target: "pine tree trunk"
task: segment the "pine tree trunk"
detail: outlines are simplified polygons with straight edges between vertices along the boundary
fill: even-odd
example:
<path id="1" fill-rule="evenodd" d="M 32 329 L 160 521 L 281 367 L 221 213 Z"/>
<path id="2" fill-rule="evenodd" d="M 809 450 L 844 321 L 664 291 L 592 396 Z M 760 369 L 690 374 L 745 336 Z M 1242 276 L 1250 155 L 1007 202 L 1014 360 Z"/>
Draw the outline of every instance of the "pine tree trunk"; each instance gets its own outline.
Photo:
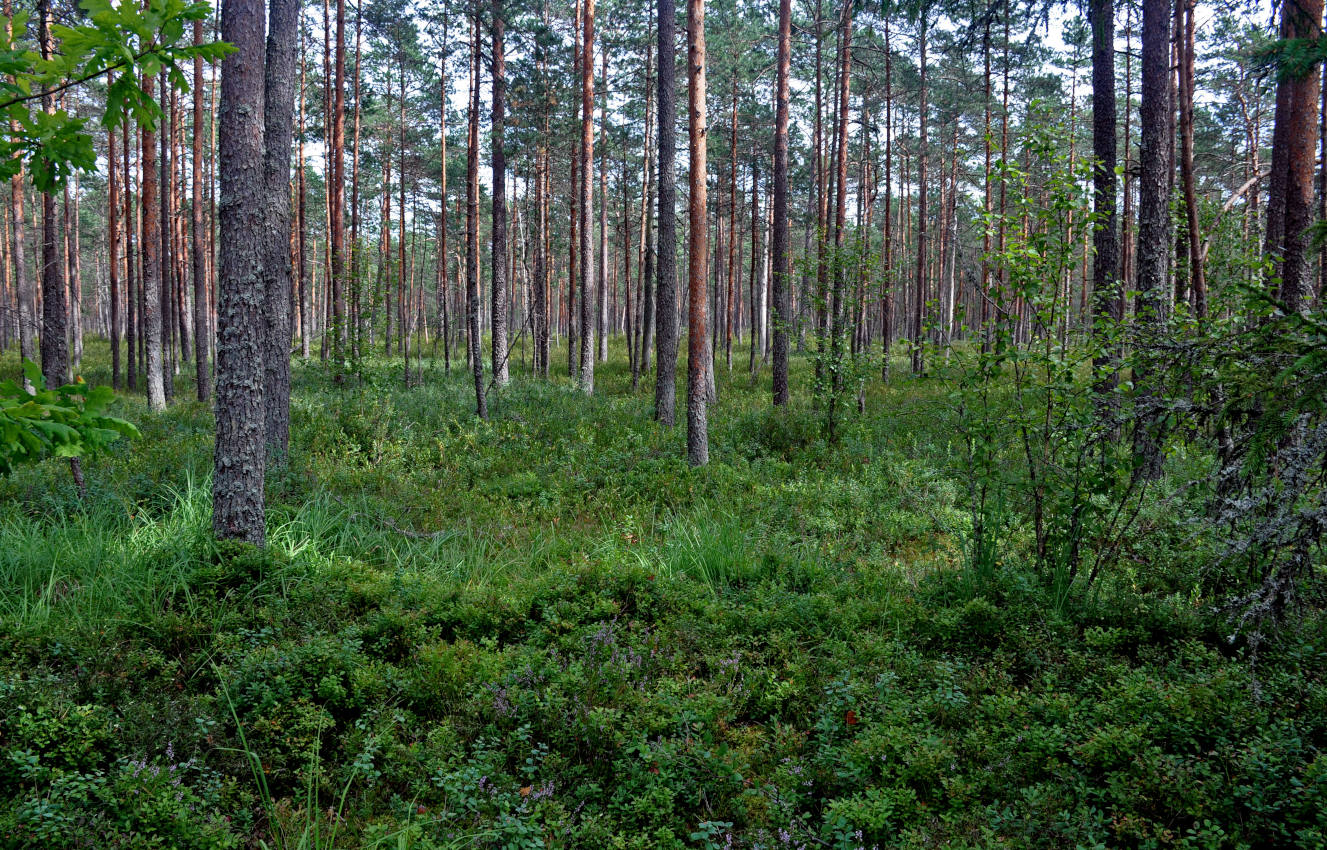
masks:
<path id="1" fill-rule="evenodd" d="M 164 410 L 166 405 L 162 346 L 163 318 L 161 313 L 162 289 L 156 135 L 149 127 L 143 127 L 141 134 L 141 152 L 140 203 L 141 227 L 140 250 L 142 270 L 141 298 L 143 334 L 142 341 L 146 351 L 146 375 L 149 406 L 154 411 Z M 155 80 L 148 76 L 144 81 L 144 89 L 151 97 Z"/>
<path id="2" fill-rule="evenodd" d="M 345 0 L 336 0 L 336 28 L 334 54 L 334 86 L 331 101 L 331 129 L 328 154 L 330 159 L 328 184 L 330 223 L 331 298 L 334 372 L 338 381 L 342 380 L 344 348 L 348 338 L 346 303 L 346 290 L 349 285 L 345 252 L 344 120 L 345 116 Z"/>
<path id="3" fill-rule="evenodd" d="M 1201 320 L 1207 317 L 1207 290 L 1201 248 L 1202 244 L 1194 167 L 1194 125 L 1195 45 L 1194 0 L 1180 0 L 1183 4 L 1183 30 L 1180 43 L 1181 59 L 1179 70 L 1181 167 L 1187 227 L 1187 239 L 1190 269 L 1190 286 L 1194 315 Z"/>
<path id="4" fill-rule="evenodd" d="M 832 444 L 837 438 L 838 397 L 842 388 L 843 342 L 846 303 L 846 273 L 844 257 L 844 237 L 846 225 L 848 162 L 847 150 L 851 92 L 850 87 L 852 23 L 852 5 L 848 3 L 843 5 L 837 71 L 835 163 L 836 194 L 835 201 L 834 236 L 833 287 L 829 309 L 830 334 L 829 395 L 827 403 L 828 439 Z"/>
<path id="5" fill-rule="evenodd" d="M 69 382 L 69 363 L 67 309 L 64 264 L 60 249 L 60 231 L 54 193 L 44 192 L 42 196 L 42 272 L 41 277 L 42 317 L 40 343 L 42 372 L 48 389 L 57 387 Z M 48 61 L 53 55 L 50 0 L 39 0 L 37 12 L 41 56 Z M 55 99 L 48 89 L 42 95 L 43 108 L 48 114 L 55 111 Z M 164 399 L 159 408 L 154 402 L 153 409 L 164 408 Z"/>
<path id="6" fill-rule="evenodd" d="M 24 225 L 24 198 L 25 184 L 24 175 L 20 161 L 19 169 L 11 179 L 10 212 L 10 242 L 14 271 L 14 287 L 16 295 L 21 359 L 35 361 L 34 332 L 36 328 L 35 294 L 32 289 L 32 283 L 27 273 L 26 258 L 26 241 Z M 12 0 L 4 0 L 3 11 L 7 37 L 12 38 L 13 29 L 12 22 L 13 15 Z M 16 135 L 19 131 L 17 117 L 10 117 L 10 131 Z M 22 381 L 27 385 L 27 379 L 23 376 Z M 113 167 L 114 159 L 112 154 L 111 161 Z"/>
<path id="7" fill-rule="evenodd" d="M 492 194 L 491 245 L 492 284 L 491 291 L 491 362 L 495 384 L 500 387 L 508 384 L 508 327 L 507 232 L 506 185 L 504 141 L 504 125 L 506 77 L 504 46 L 503 0 L 492 0 L 492 91 L 491 156 Z"/>
<path id="8" fill-rule="evenodd" d="M 927 236 L 927 94 L 926 83 L 927 61 L 927 33 L 928 23 L 926 11 L 922 11 L 919 32 L 919 110 L 917 247 L 913 313 L 912 366 L 914 373 L 920 374 L 924 371 L 923 341 L 923 330 L 925 318 L 925 283 Z"/>
<path id="9" fill-rule="evenodd" d="M 580 240 L 580 387 L 586 395 L 592 394 L 594 389 L 596 271 L 591 226 L 593 217 L 594 107 L 594 75 L 593 61 L 595 0 L 582 0 L 583 26 L 581 53 L 581 114 L 579 210 L 580 216 L 579 236 Z"/>
<path id="10" fill-rule="evenodd" d="M 1278 298 L 1289 311 L 1302 311 L 1310 308 L 1312 291 L 1308 229 L 1312 221 L 1312 179 L 1319 80 L 1318 69 L 1315 63 L 1302 77 L 1286 76 L 1278 80 L 1273 138 L 1271 176 L 1266 217 L 1266 253 L 1273 258 L 1271 280 L 1279 280 Z M 1282 39 L 1317 39 L 1322 33 L 1323 0 L 1305 0 L 1299 4 L 1282 4 L 1280 34 Z"/>
<path id="11" fill-rule="evenodd" d="M 676 253 L 675 115 L 676 103 L 675 65 L 676 51 L 676 17 L 674 0 L 657 0 L 658 26 L 658 234 L 656 306 L 656 363 L 655 418 L 667 427 L 675 422 L 675 398 L 678 337 Z"/>
<path id="12" fill-rule="evenodd" d="M 213 529 L 217 537 L 239 539 L 261 546 L 265 543 L 263 490 L 265 471 L 264 432 L 264 296 L 261 269 L 264 256 L 263 229 L 265 225 L 262 134 L 254 119 L 263 112 L 264 4 L 259 0 L 224 0 L 221 12 L 222 38 L 237 49 L 222 62 L 219 150 L 221 195 L 219 212 L 221 232 L 227 235 L 220 243 L 218 286 L 215 472 L 213 479 Z"/>
<path id="13" fill-rule="evenodd" d="M 290 410 L 290 356 L 291 334 L 290 309 L 292 285 L 290 183 L 297 32 L 300 0 L 270 0 L 264 88 L 264 233 L 262 284 L 265 300 L 265 440 L 268 453 L 274 461 L 285 457 L 289 446 Z"/>
<path id="14" fill-rule="evenodd" d="M 116 144 L 116 130 L 113 126 L 107 132 L 108 192 L 107 212 L 108 250 L 109 320 L 108 327 L 112 361 L 112 386 L 115 391 L 121 391 L 120 314 L 119 257 L 119 204 L 118 168 Z M 23 271 L 20 264 L 18 268 L 17 289 L 19 297 L 20 322 L 22 318 Z"/>
<path id="15" fill-rule="evenodd" d="M 450 374 L 450 325 L 448 307 L 449 279 L 448 275 L 447 180 L 446 114 L 448 106 L 449 89 L 444 55 L 439 64 L 440 117 L 439 121 L 440 143 L 440 163 L 439 167 L 440 191 L 437 268 L 437 305 L 441 327 L 445 372 Z M 444 52 L 448 43 L 447 34 L 447 22 L 444 17 L 443 30 Z M 358 97 L 356 97 L 356 148 L 358 139 Z M 357 62 L 357 88 L 359 74 Z"/>
<path id="16" fill-rule="evenodd" d="M 468 354 L 473 373 L 476 396 L 476 413 L 482 420 L 488 417 L 481 351 L 478 225 L 478 190 L 479 78 L 480 52 L 478 23 L 472 16 L 471 31 L 470 82 L 467 149 L 466 248 L 467 302 L 467 318 L 469 331 Z"/>
<path id="17" fill-rule="evenodd" d="M 706 45 L 704 25 L 704 0 L 687 0 L 688 61 L 689 199 L 689 282 L 687 411 L 688 415 L 687 445 L 689 462 L 695 467 L 708 463 L 707 409 L 709 392 L 707 371 L 713 367 L 707 346 L 706 317 L 707 228 L 706 97 Z"/>
<path id="18" fill-rule="evenodd" d="M 1143 8 L 1141 130 L 1139 180 L 1139 208 L 1137 262 L 1137 279 L 1139 320 L 1144 327 L 1158 325 L 1162 319 L 1171 243 L 1167 185 L 1170 141 L 1167 114 L 1170 110 L 1169 6 L 1166 0 L 1145 0 Z M 1156 412 L 1150 409 L 1154 402 L 1148 382 L 1148 369 L 1141 363 L 1133 369 L 1138 409 L 1135 415 L 1135 450 L 1139 475 L 1149 479 L 1159 476 L 1161 456 L 1156 434 Z"/>
<path id="19" fill-rule="evenodd" d="M 788 233 L 788 167 L 789 83 L 791 56 L 791 0 L 779 0 L 779 11 L 776 82 L 776 116 L 774 148 L 773 224 L 772 243 L 772 292 L 773 332 L 772 398 L 775 406 L 787 407 L 789 400 L 788 375 L 788 327 L 791 320 L 790 290 L 791 286 L 791 270 Z"/>
<path id="20" fill-rule="evenodd" d="M 193 305 L 194 339 L 197 399 L 206 403 L 211 397 L 211 374 L 208 362 L 207 279 L 207 254 L 204 230 L 203 161 L 204 120 L 203 113 L 203 64 L 201 58 L 195 58 L 193 73 L 193 124 L 191 224 L 191 240 L 194 300 Z M 203 25 L 201 20 L 194 22 L 193 39 L 195 45 L 203 44 Z"/>
<path id="21" fill-rule="evenodd" d="M 1117 160 L 1114 43 L 1115 29 L 1113 0 L 1093 0 L 1090 11 L 1093 40 L 1093 199 L 1096 222 L 1094 228 L 1093 296 L 1094 334 L 1105 334 L 1110 324 L 1121 321 L 1119 258 L 1116 212 L 1116 164 Z M 1110 394 L 1118 383 L 1117 352 L 1106 352 L 1103 347 L 1095 357 L 1094 366 L 1099 376 L 1094 388 L 1101 394 Z"/>

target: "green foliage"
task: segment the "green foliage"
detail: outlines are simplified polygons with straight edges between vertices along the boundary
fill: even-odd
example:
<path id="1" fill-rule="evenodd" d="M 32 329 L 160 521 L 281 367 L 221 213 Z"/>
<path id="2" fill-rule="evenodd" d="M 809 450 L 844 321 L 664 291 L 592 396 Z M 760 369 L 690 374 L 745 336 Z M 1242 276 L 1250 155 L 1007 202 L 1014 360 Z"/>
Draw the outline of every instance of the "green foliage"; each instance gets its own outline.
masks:
<path id="1" fill-rule="evenodd" d="M 73 173 L 96 171 L 96 157 L 91 136 L 86 132 L 86 121 L 59 110 L 48 112 L 38 108 L 38 97 L 44 92 L 119 72 L 108 87 L 102 126 L 115 128 L 128 116 L 146 126 L 154 126 L 160 116 L 160 106 L 141 88 L 140 77 L 152 79 L 164 69 L 172 86 L 187 91 L 188 83 L 182 66 L 197 57 L 215 63 L 232 50 L 222 42 L 193 46 L 185 24 L 211 16 L 211 3 L 179 0 L 150 0 L 145 4 L 113 3 L 108 0 L 81 0 L 81 7 L 89 23 L 74 26 L 52 25 L 51 34 L 58 46 L 49 60 L 24 45 L 33 21 L 25 12 L 14 16 L 12 38 L 0 32 L 0 119 L 17 128 L 0 140 L 0 178 L 10 178 L 26 166 L 38 191 L 58 191 Z"/>
<path id="2" fill-rule="evenodd" d="M 190 402 L 142 419 L 143 440 L 88 462 L 95 488 L 84 503 L 30 500 L 51 490 L 48 464 L 26 464 L 0 483 L 0 844 L 66 846 L 36 830 L 37 814 L 103 831 L 97 846 L 475 848 L 738 848 L 1319 846 L 1324 838 L 1327 635 L 1318 612 L 1262 656 L 1255 695 L 1251 670 L 1183 566 L 1187 541 L 1149 533 L 1152 560 L 1103 571 L 1093 594 L 1063 597 L 1033 568 L 1035 547 L 1013 504 L 999 554 L 979 571 L 962 554 L 971 526 L 963 447 L 944 381 L 904 379 L 868 389 L 868 415 L 844 418 L 838 447 L 819 438 L 819 414 L 769 411 L 767 387 L 732 379 L 713 412 L 712 466 L 697 472 L 681 461 L 683 434 L 653 424 L 645 392 L 633 397 L 621 351 L 598 371 L 600 397 L 520 377 L 495 396 L 491 421 L 474 421 L 467 374 L 427 368 L 421 386 L 400 388 L 398 365 L 368 360 L 362 387 L 336 387 L 318 366 L 296 367 L 290 472 L 270 485 L 268 550 L 210 541 L 208 410 Z M 794 387 L 810 386 L 811 361 L 794 359 Z M 991 379 L 992 398 L 1008 393 L 1012 370 Z"/>
<path id="3" fill-rule="evenodd" d="M 1117 438 L 1123 394 L 1109 379 L 1118 368 L 1121 330 L 1098 316 L 1090 340 L 1069 340 L 1072 305 L 1066 284 L 1078 260 L 1080 228 L 1093 222 L 1088 195 L 1091 161 L 1070 162 L 1061 130 L 1050 125 L 1034 131 L 1024 142 L 1033 152 L 1040 173 L 1033 175 L 1003 163 L 999 177 L 1011 190 L 1007 213 L 993 214 L 986 227 L 1007 232 L 1004 248 L 987 258 L 1002 274 L 995 278 L 995 316 L 987 343 L 956 351 L 951 399 L 957 407 L 964 437 L 972 527 L 968 551 L 974 567 L 986 569 L 1010 553 L 1015 524 L 1026 518 L 1031 521 L 1036 564 L 1063 587 L 1074 581 L 1085 559 L 1092 558 L 1089 584 L 1127 529 L 1138 495 L 1132 484 L 1130 455 Z M 1031 333 L 1021 330 L 1018 315 L 1026 314 Z"/>
<path id="4" fill-rule="evenodd" d="M 11 474 L 16 464 L 36 461 L 48 457 L 70 458 L 96 455 L 121 436 L 134 437 L 139 435 L 137 428 L 126 420 L 107 415 L 106 410 L 114 399 L 113 392 L 106 386 L 90 387 L 81 381 L 53 389 L 47 389 L 40 369 L 29 360 L 23 363 L 26 380 L 34 387 L 31 391 L 12 379 L 0 383 L 0 474 Z"/>

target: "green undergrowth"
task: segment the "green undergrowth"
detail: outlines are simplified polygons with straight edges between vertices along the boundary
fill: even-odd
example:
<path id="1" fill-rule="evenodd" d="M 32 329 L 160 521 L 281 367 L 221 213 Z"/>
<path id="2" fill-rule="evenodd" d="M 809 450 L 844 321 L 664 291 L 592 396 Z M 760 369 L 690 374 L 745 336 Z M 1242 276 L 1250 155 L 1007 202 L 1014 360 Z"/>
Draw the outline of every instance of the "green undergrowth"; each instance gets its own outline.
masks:
<path id="1" fill-rule="evenodd" d="M 364 376 L 337 388 L 318 365 L 296 366 L 291 459 L 270 475 L 267 552 L 210 539 L 211 412 L 189 400 L 154 418 L 132 394 L 116 410 L 144 432 L 86 465 L 85 497 L 56 462 L 19 470 L 0 482 L 0 847 L 762 848 L 983 847 L 1323 847 L 1327 804 L 1327 628 L 1313 612 L 1285 630 L 1253 669 L 1207 604 L 1194 558 L 1202 549 L 1161 504 L 1147 505 L 1126 557 L 1087 592 L 1067 593 L 1028 566 L 1026 528 L 1010 518 L 996 560 L 970 566 L 967 497 L 944 381 L 897 376 L 868 390 L 866 415 L 847 417 L 838 446 L 826 446 L 806 396 L 789 413 L 768 412 L 768 372 L 754 386 L 743 369 L 722 370 L 708 469 L 686 466 L 683 431 L 651 422 L 649 380 L 633 393 L 621 351 L 595 377 L 599 395 L 587 400 L 562 378 L 546 385 L 520 374 L 490 401 L 491 421 L 476 422 L 467 373 L 425 364 L 422 384 L 405 389 L 398 364 L 370 363 Z M 101 349 L 92 347 L 88 381 L 108 382 Z M 809 361 L 794 359 L 794 386 L 810 386 Z"/>

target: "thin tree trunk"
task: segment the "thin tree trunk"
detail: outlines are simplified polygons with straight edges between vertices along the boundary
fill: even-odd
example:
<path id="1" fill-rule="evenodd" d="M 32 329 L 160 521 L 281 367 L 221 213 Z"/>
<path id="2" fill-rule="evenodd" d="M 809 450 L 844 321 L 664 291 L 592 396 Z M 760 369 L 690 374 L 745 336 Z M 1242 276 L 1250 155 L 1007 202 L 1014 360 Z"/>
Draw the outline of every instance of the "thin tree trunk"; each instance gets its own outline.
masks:
<path id="1" fill-rule="evenodd" d="M 1180 44 L 1181 60 L 1179 71 L 1181 166 L 1186 216 L 1190 269 L 1190 283 L 1195 317 L 1201 320 L 1207 317 L 1207 292 L 1201 248 L 1202 244 L 1194 167 L 1194 123 L 1195 45 L 1194 0 L 1183 0 L 1183 31 Z"/>
<path id="2" fill-rule="evenodd" d="M 581 71 L 581 140 L 579 203 L 580 221 L 580 316 L 581 320 L 580 359 L 580 388 L 588 395 L 594 392 L 594 357 L 596 275 L 593 243 L 590 230 L 593 217 L 592 177 L 594 141 L 594 75 L 593 60 L 595 0 L 582 0 L 583 20 Z"/>
<path id="3" fill-rule="evenodd" d="M 601 147 L 599 163 L 599 234 L 598 257 L 599 266 L 597 286 L 598 310 L 597 314 L 598 344 L 598 355 L 600 362 L 606 362 L 608 353 L 608 338 L 612 330 L 610 317 L 608 268 L 609 258 L 607 244 L 607 219 L 608 199 L 606 183 L 607 158 L 607 124 L 608 120 L 607 99 L 608 92 L 607 77 L 608 50 L 606 42 L 601 49 L 601 90 L 599 94 L 604 100 L 604 106 L 600 111 L 599 131 Z M 593 45 L 593 2 L 589 7 L 590 13 L 588 30 L 590 39 L 587 55 L 592 55 Z"/>
<path id="4" fill-rule="evenodd" d="M 847 149 L 851 91 L 850 87 L 852 22 L 852 3 L 845 3 L 842 12 L 837 77 L 836 142 L 836 187 L 834 233 L 833 289 L 830 307 L 830 388 L 827 406 L 828 422 L 828 438 L 831 443 L 836 441 L 838 397 L 843 383 L 843 341 L 846 303 L 846 274 L 844 252 L 844 234 L 846 226 L 848 163 Z M 922 49 L 923 65 L 925 56 L 924 45 Z"/>
<path id="5" fill-rule="evenodd" d="M 789 83 L 791 56 L 791 0 L 779 0 L 779 11 L 776 86 L 776 119 L 774 145 L 774 164 L 772 262 L 773 339 L 772 396 L 774 406 L 787 407 L 789 400 L 788 375 L 788 325 L 791 319 L 790 291 L 791 285 L 788 227 L 788 167 Z"/>
<path id="6" fill-rule="evenodd" d="M 500 387 L 508 383 L 509 375 L 507 363 L 508 329 L 507 229 L 505 167 L 505 153 L 503 147 L 506 78 L 504 44 L 503 0 L 492 0 L 492 73 L 491 172 L 492 178 L 491 271 L 491 361 L 495 384 Z"/>
<path id="7" fill-rule="evenodd" d="M 917 246 L 915 288 L 915 301 L 913 308 L 912 366 L 914 373 L 920 374 L 924 371 L 923 332 L 925 308 L 925 287 L 927 220 L 927 115 L 926 89 L 928 13 L 922 11 L 919 30 L 919 109 Z"/>
<path id="8" fill-rule="evenodd" d="M 706 350 L 706 305 L 707 240 L 705 236 L 707 220 L 706 105 L 706 46 L 704 24 L 704 0 L 687 0 L 688 60 L 689 198 L 689 259 L 688 372 L 687 395 L 688 427 L 687 438 L 688 460 L 694 467 L 708 463 L 707 409 L 709 392 L 707 370 L 713 367 L 710 352 Z"/>
<path id="9" fill-rule="evenodd" d="M 476 413 L 482 419 L 487 419 L 486 391 L 484 386 L 480 336 L 478 216 L 478 175 L 479 97 L 479 82 L 480 50 L 478 21 L 471 17 L 470 92 L 467 147 L 466 247 L 467 301 L 467 317 L 469 330 L 468 353 L 473 373 L 476 396 Z"/>
<path id="10" fill-rule="evenodd" d="M 166 405 L 163 369 L 161 295 L 162 281 L 160 250 L 158 183 L 155 133 L 145 125 L 142 130 L 140 194 L 141 228 L 140 252 L 142 259 L 142 315 L 144 328 L 143 341 L 146 351 L 147 392 L 150 408 L 155 411 L 164 410 Z M 143 89 L 151 96 L 154 88 L 154 79 L 146 76 Z"/>
<path id="11" fill-rule="evenodd" d="M 10 214 L 10 242 L 15 274 L 14 279 L 17 298 L 20 351 L 20 358 L 35 362 L 37 355 L 33 337 L 37 326 L 35 296 L 27 270 L 24 207 L 25 180 L 21 160 L 18 169 L 11 179 Z M 4 0 L 3 11 L 7 36 L 12 38 L 12 23 L 13 15 L 12 0 Z M 17 136 L 19 129 L 17 117 L 10 116 L 10 131 Z M 24 375 L 22 379 L 25 386 L 29 383 Z M 114 158 L 112 153 L 111 162 L 113 168 Z"/>
<path id="12" fill-rule="evenodd" d="M 207 322 L 207 256 L 203 214 L 204 204 L 203 185 L 203 71 L 201 58 L 195 58 L 193 73 L 193 123 L 191 225 L 191 241 L 194 301 L 193 306 L 194 339 L 196 378 L 196 392 L 198 400 L 205 402 L 211 398 L 211 374 L 208 363 Z M 193 39 L 195 45 L 203 44 L 203 25 L 200 19 L 194 22 Z"/>
<path id="13" fill-rule="evenodd" d="M 118 167 L 116 145 L 116 127 L 111 127 L 107 134 L 108 191 L 107 218 L 109 260 L 108 270 L 109 286 L 109 335 L 112 359 L 112 387 L 118 392 L 121 388 L 120 320 L 119 251 Z M 22 306 L 24 271 L 21 264 L 21 253 L 16 252 L 17 291 L 19 296 L 20 322 L 23 318 Z M 21 215 L 21 196 L 16 210 Z M 198 21 L 195 25 L 196 32 L 202 25 Z"/>
<path id="14" fill-rule="evenodd" d="M 446 71 L 447 29 L 447 20 L 444 16 L 443 29 L 443 47 L 444 53 L 439 62 L 440 119 L 439 126 L 441 148 L 439 169 L 440 189 L 439 226 L 437 267 L 438 283 L 437 303 L 442 329 L 441 335 L 443 344 L 445 372 L 450 373 L 450 326 L 448 308 L 449 279 L 448 275 L 447 182 L 446 114 L 448 106 L 449 89 Z M 358 141 L 358 97 L 356 97 L 356 148 Z M 358 84 L 358 66 L 357 62 L 357 88 Z"/>
<path id="15" fill-rule="evenodd" d="M 138 329 L 139 314 L 138 305 L 138 277 L 136 273 L 135 254 L 133 248 L 136 225 L 132 202 L 132 188 L 130 162 L 131 145 L 129 120 L 122 124 L 122 144 L 124 188 L 123 214 L 124 218 L 126 286 L 126 355 L 127 359 L 126 384 L 130 390 L 137 389 L 139 336 Z"/>

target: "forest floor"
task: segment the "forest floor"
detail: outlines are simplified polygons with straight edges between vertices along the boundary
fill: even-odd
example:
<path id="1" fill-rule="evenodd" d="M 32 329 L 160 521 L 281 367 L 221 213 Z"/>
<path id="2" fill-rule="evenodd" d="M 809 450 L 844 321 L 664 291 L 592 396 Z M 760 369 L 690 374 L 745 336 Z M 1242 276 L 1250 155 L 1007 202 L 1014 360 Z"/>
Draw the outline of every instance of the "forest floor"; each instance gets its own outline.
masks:
<path id="1" fill-rule="evenodd" d="M 404 388 L 399 363 L 370 362 L 364 378 L 336 388 L 320 365 L 295 366 L 291 462 L 269 477 L 269 551 L 217 545 L 210 537 L 211 410 L 184 400 L 157 417 L 133 394 L 118 409 L 144 432 L 85 465 L 88 491 L 82 499 L 59 461 L 21 469 L 0 483 L 0 847 L 316 847 L 449 848 L 1322 847 L 1327 840 L 1327 625 L 1312 612 L 1266 647 L 1257 670 L 1224 640 L 1229 628 L 1201 595 L 1198 569 L 1162 510 L 1144 520 L 1132 556 L 1083 594 L 1058 590 L 1027 563 L 1025 538 L 1012 531 L 996 563 L 970 566 L 963 452 L 947 382 L 896 372 L 888 385 L 871 382 L 864 416 L 847 415 L 838 446 L 826 446 L 809 408 L 810 360 L 794 358 L 794 412 L 770 413 L 768 369 L 753 386 L 737 350 L 731 375 L 719 362 L 720 403 L 711 413 L 711 465 L 695 471 L 684 462 L 685 430 L 651 422 L 652 380 L 632 392 L 623 350 L 596 370 L 596 397 L 587 400 L 565 381 L 565 348 L 554 351 L 564 376 L 548 384 L 530 379 L 514 356 L 512 386 L 492 394 L 489 423 L 475 420 L 469 373 L 426 363 L 421 385 Z M 92 346 L 84 377 L 109 384 L 105 347 Z M 17 372 L 12 351 L 0 371 Z"/>

